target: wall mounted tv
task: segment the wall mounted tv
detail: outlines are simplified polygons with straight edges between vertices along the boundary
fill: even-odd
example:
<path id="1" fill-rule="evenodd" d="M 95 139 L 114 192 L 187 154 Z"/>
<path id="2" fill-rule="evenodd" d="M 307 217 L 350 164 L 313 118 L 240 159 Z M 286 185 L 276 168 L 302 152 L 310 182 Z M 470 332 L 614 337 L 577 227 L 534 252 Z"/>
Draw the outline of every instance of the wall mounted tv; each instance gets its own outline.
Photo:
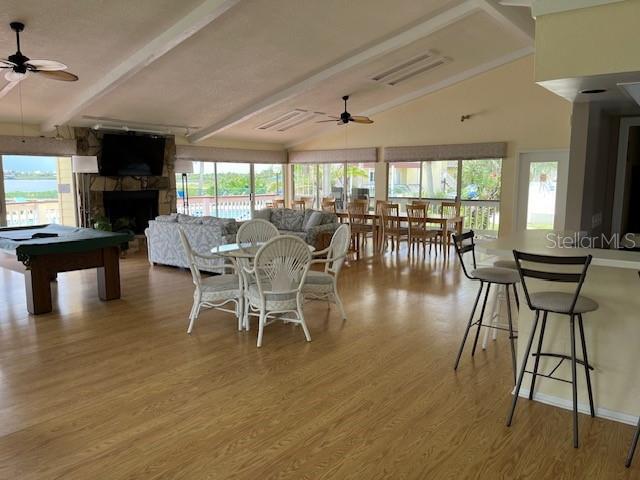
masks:
<path id="1" fill-rule="evenodd" d="M 158 176 L 162 174 L 164 160 L 165 138 L 146 135 L 122 134 L 105 134 L 102 139 L 102 144 L 100 160 L 100 174 L 104 176 Z"/>

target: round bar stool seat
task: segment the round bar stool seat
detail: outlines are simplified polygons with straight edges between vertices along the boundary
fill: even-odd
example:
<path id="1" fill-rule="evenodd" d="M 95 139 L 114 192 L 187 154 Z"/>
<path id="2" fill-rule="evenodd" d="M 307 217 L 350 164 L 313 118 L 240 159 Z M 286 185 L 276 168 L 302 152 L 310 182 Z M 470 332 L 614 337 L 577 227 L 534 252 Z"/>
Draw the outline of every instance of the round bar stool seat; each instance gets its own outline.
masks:
<path id="1" fill-rule="evenodd" d="M 505 268 L 489 267 L 476 268 L 470 274 L 476 279 L 488 282 L 505 285 L 518 283 L 520 280 L 518 272 L 516 271 Z"/>
<path id="2" fill-rule="evenodd" d="M 501 288 L 495 289 L 493 296 L 493 305 L 490 320 L 490 324 L 493 326 L 498 326 L 500 318 L 499 303 L 502 301 L 506 301 L 504 289 L 504 284 L 501 284 Z M 518 278 L 519 283 L 519 276 L 517 264 L 514 260 L 501 258 L 503 259 L 498 259 L 493 262 L 493 267 L 505 269 L 513 270 Z M 482 345 L 482 349 L 486 351 L 489 335 L 489 329 L 485 329 Z M 519 309 L 519 301 L 516 287 L 513 291 L 518 311 Z M 492 335 L 494 342 L 497 338 L 498 329 L 493 329 L 493 333 Z"/>
<path id="3" fill-rule="evenodd" d="M 575 296 L 573 293 L 553 292 L 538 292 L 530 294 L 531 305 L 536 309 L 554 313 L 571 314 L 571 306 Z M 578 314 L 585 313 L 597 310 L 599 306 L 597 302 L 586 296 L 579 295 L 572 313 Z"/>
<path id="4" fill-rule="evenodd" d="M 516 260 L 503 259 L 499 259 L 495 261 L 494 261 L 493 265 L 494 267 L 505 268 L 517 271 L 517 265 L 515 261 Z"/>

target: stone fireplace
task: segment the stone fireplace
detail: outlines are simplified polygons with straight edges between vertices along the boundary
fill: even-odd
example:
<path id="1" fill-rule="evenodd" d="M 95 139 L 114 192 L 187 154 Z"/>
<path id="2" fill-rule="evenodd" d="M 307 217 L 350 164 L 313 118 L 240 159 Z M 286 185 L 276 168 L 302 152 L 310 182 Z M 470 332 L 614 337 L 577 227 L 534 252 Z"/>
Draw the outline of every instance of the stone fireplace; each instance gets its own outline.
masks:
<path id="1" fill-rule="evenodd" d="M 176 190 L 174 169 L 175 155 L 175 140 L 174 136 L 168 136 L 166 140 L 162 176 L 127 176 L 109 177 L 96 174 L 90 174 L 91 217 L 94 219 L 100 216 L 105 216 L 113 221 L 118 218 L 127 217 L 136 218 L 136 233 L 143 233 L 148 221 L 159 214 L 164 215 L 176 211 Z M 98 164 L 101 165 L 101 142 L 103 133 L 89 128 L 75 128 L 75 134 L 78 144 L 77 155 L 98 155 Z"/>
<path id="2" fill-rule="evenodd" d="M 159 214 L 158 204 L 159 190 L 142 190 L 140 191 L 103 191 L 103 207 L 105 212 L 105 216 L 109 219 L 112 225 L 117 221 L 125 218 L 130 219 L 131 229 L 137 234 L 143 234 L 148 225 L 148 221 L 153 219 Z"/>

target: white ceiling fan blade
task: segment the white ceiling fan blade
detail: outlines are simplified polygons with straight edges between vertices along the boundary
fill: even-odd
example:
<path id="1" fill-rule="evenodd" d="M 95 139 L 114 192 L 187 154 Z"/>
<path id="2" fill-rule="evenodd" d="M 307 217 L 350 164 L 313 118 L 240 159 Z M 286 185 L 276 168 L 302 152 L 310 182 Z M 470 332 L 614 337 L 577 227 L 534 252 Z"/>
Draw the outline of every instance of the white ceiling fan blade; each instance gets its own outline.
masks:
<path id="1" fill-rule="evenodd" d="M 60 62 L 49 60 L 30 60 L 25 63 L 29 66 L 33 67 L 38 70 L 43 71 L 59 71 L 68 69 L 66 65 Z"/>
<path id="2" fill-rule="evenodd" d="M 8 94 L 20 81 L 16 81 L 14 82 L 10 82 L 6 84 L 5 85 L 1 90 L 0 88 L 0 98 L 1 98 Z"/>
<path id="3" fill-rule="evenodd" d="M 11 68 L 16 66 L 16 64 L 6 59 L 0 59 L 0 68 Z"/>

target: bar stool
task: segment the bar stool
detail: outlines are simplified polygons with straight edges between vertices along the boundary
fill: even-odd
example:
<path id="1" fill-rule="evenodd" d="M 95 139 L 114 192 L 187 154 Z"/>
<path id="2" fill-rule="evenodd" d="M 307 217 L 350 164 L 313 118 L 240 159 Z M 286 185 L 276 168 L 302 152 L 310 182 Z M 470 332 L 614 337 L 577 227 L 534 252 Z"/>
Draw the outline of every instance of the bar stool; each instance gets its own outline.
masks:
<path id="1" fill-rule="evenodd" d="M 492 302 L 492 310 L 489 319 L 490 325 L 499 326 L 505 326 L 500 324 L 500 310 L 499 306 L 501 302 L 506 302 L 506 290 L 504 286 L 499 286 L 494 291 Z M 517 273 L 517 265 L 515 260 L 505 259 L 499 259 L 493 262 L 494 267 L 511 269 Z M 482 345 L 482 349 L 486 351 L 490 328 L 485 330 Z M 519 299 L 516 287 L 513 291 L 517 310 L 519 311 Z M 497 338 L 498 329 L 493 329 L 492 338 L 495 342 Z"/>
<path id="2" fill-rule="evenodd" d="M 481 283 L 474 304 L 456 360 L 454 370 L 457 370 L 462 353 L 470 331 L 471 327 L 477 325 L 477 329 L 471 356 L 475 355 L 481 327 L 497 330 L 504 330 L 509 332 L 514 383 L 516 379 L 516 364 L 515 341 L 517 334 L 513 327 L 509 287 L 515 292 L 515 286 L 519 281 L 519 275 L 515 270 L 498 267 L 489 267 L 477 268 L 475 253 L 474 232 L 470 231 L 461 235 L 453 234 L 454 245 L 464 273 L 467 278 Z M 507 304 L 508 323 L 506 328 L 498 325 L 488 324 L 482 324 L 490 289 L 492 285 L 504 287 Z M 469 273 L 464 262 L 463 255 L 471 251 L 474 270 Z M 486 289 L 479 319 L 474 322 L 474 316 L 485 285 Z"/>
<path id="3" fill-rule="evenodd" d="M 525 372 L 532 375 L 528 399 L 533 399 L 536 376 L 540 376 L 572 384 L 573 408 L 573 446 L 578 449 L 578 414 L 576 369 L 578 363 L 584 366 L 589 400 L 591 417 L 595 416 L 590 376 L 590 371 L 594 368 L 589 366 L 584 333 L 582 314 L 597 310 L 598 306 L 597 302 L 580 294 L 592 257 L 591 255 L 567 257 L 530 254 L 513 250 L 526 299 L 530 309 L 536 312 L 524 356 L 506 426 L 511 426 Z M 569 316 L 571 343 L 571 355 L 541 352 L 549 312 Z M 533 293 L 529 292 L 525 278 L 532 278 L 554 282 L 575 283 L 576 287 L 574 293 L 551 291 L 546 291 Z M 533 356 L 535 360 L 533 372 L 525 369 L 530 354 L 541 311 L 543 316 L 536 352 Z M 539 361 L 542 356 L 560 358 L 559 362 L 549 374 L 538 373 Z M 571 360 L 572 381 L 552 376 L 564 360 Z M 550 267 L 581 267 L 579 272 L 564 272 L 534 269 L 537 263 Z M 583 356 L 583 360 L 577 360 L 576 353 L 575 324 L 577 319 Z M 524 268 L 522 262 L 528 262 Z"/>

